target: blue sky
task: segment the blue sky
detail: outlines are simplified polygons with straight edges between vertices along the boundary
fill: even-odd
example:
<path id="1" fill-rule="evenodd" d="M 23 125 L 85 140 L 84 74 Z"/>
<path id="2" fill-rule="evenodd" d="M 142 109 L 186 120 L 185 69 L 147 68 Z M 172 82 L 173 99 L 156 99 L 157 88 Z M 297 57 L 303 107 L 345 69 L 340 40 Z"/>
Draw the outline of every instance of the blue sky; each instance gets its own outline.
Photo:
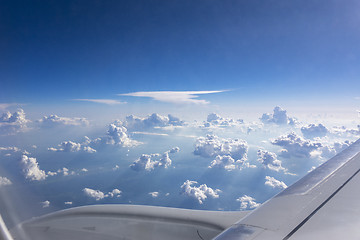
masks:
<path id="1" fill-rule="evenodd" d="M 142 91 L 164 91 L 223 90 L 228 89 L 233 91 L 216 96 L 204 95 L 203 99 L 210 98 L 222 104 L 236 101 L 261 103 L 274 100 L 280 102 L 302 102 L 309 105 L 333 102 L 345 106 L 358 103 L 354 98 L 358 96 L 360 71 L 359 46 L 360 35 L 358 28 L 360 22 L 358 1 L 279 1 L 137 1 L 2 1 L 0 11 L 0 75 L 2 92 L 0 99 L 1 103 L 51 104 L 67 104 L 70 99 L 123 99 L 115 94 Z M 137 101 L 132 98 L 126 98 L 126 102 Z"/>

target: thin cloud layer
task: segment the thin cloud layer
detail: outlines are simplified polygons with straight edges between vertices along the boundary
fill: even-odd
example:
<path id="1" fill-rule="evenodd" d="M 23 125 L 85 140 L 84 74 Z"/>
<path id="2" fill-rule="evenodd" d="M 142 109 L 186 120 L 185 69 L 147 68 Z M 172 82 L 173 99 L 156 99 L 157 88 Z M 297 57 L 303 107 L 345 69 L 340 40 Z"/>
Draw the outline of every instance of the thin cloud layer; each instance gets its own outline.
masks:
<path id="1" fill-rule="evenodd" d="M 276 179 L 274 177 L 266 176 L 265 178 L 266 180 L 265 185 L 269 186 L 273 188 L 278 188 L 283 189 L 287 188 L 287 185 L 283 182 Z"/>
<path id="2" fill-rule="evenodd" d="M 186 180 L 181 187 L 182 191 L 182 194 L 197 199 L 200 204 L 202 204 L 207 198 L 208 197 L 215 198 L 219 198 L 219 193 L 222 191 L 218 189 L 215 190 L 209 187 L 205 184 L 203 184 L 198 187 L 193 186 L 194 184 L 198 184 L 198 182 L 194 181 Z"/>
<path id="3" fill-rule="evenodd" d="M 4 177 L 0 177 L 0 187 L 5 186 L 13 184 L 12 183 L 8 178 Z"/>
<path id="4" fill-rule="evenodd" d="M 47 116 L 44 116 L 42 119 L 38 120 L 38 124 L 39 123 L 41 127 L 48 128 L 63 126 L 85 126 L 89 125 L 89 121 L 85 118 L 76 118 L 60 117 L 56 115 L 51 115 Z"/>
<path id="5" fill-rule="evenodd" d="M 127 102 L 122 102 L 118 100 L 108 99 L 72 99 L 75 101 L 83 101 L 97 103 L 111 105 L 125 104 Z"/>
<path id="6" fill-rule="evenodd" d="M 236 201 L 240 202 L 240 208 L 241 210 L 252 209 L 256 208 L 262 204 L 256 202 L 256 199 L 247 195 L 245 195 L 243 196 L 238 198 Z"/>
<path id="7" fill-rule="evenodd" d="M 205 100 L 199 99 L 195 99 L 198 98 L 200 94 L 201 95 L 208 94 L 226 92 L 223 90 L 219 90 L 221 91 L 164 91 L 142 92 L 135 92 L 123 94 L 117 94 L 120 96 L 146 97 L 148 97 L 158 101 L 165 102 L 180 104 L 188 103 L 197 104 L 209 104 L 209 102 Z"/>

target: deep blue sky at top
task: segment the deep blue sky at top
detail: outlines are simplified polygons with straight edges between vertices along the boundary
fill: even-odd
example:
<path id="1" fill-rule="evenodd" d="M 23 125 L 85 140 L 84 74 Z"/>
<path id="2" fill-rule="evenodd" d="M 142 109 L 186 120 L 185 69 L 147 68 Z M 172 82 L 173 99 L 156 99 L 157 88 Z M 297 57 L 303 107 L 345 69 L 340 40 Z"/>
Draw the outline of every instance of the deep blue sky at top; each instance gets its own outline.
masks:
<path id="1" fill-rule="evenodd" d="M 222 97 L 236 95 L 261 100 L 267 97 L 301 98 L 310 97 L 332 98 L 356 97 L 360 84 L 360 1 L 323 0 L 313 1 L 293 0 L 266 1 L 216 0 L 165 0 L 97 1 L 93 0 L 73 1 L 36 1 L 0 0 L 0 102 L 48 102 L 79 98 L 116 98 L 114 94 L 141 91 L 178 90 L 211 90 L 234 89 L 234 93 L 224 93 Z"/>

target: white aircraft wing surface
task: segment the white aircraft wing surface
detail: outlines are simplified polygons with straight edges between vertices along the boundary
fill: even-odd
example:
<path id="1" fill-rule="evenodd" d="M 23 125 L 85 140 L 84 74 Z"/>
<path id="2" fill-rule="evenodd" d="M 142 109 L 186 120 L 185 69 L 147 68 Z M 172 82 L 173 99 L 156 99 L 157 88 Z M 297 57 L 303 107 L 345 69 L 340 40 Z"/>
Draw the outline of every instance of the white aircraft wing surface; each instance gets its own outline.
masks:
<path id="1" fill-rule="evenodd" d="M 232 225 L 235 222 L 249 213 L 245 211 L 224 212 L 181 209 L 149 206 L 125 205 L 110 204 L 108 205 L 97 205 L 80 207 L 64 210 L 33 219 L 23 223 L 11 230 L 14 239 L 31 240 L 112 240 L 119 239 L 123 240 L 138 239 L 151 239 L 155 240 L 168 239 L 211 239 Z"/>
<path id="2" fill-rule="evenodd" d="M 325 239 L 360 239 L 360 138 L 357 142 L 316 169 L 294 184 L 266 202 L 251 213 L 239 221 L 215 238 L 216 240 L 249 239 L 259 240 L 286 239 L 296 240 L 301 239 L 314 239 L 318 240 Z"/>
<path id="3" fill-rule="evenodd" d="M 64 210 L 33 219 L 23 223 L 11 230 L 11 237 L 2 221 L 0 221 L 1 234 L 0 239 L 9 240 L 15 239 L 30 240 L 58 240 L 62 239 L 71 240 L 93 239 L 102 240 L 120 239 L 124 240 L 135 239 L 194 239 L 237 240 L 308 239 L 360 239 L 360 138 L 357 142 L 316 169 L 297 182 L 251 212 L 219 212 L 179 209 L 160 207 L 125 205 L 102 205 L 88 206 Z"/>

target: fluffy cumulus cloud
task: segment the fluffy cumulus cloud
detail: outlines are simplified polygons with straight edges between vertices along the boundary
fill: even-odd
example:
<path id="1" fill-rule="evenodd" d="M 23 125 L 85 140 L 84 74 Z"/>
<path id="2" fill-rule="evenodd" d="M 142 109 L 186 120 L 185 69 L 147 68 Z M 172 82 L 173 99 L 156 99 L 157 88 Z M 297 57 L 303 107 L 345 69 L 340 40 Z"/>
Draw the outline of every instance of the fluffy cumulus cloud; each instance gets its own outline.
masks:
<path id="1" fill-rule="evenodd" d="M 48 116 L 44 116 L 42 119 L 38 120 L 38 123 L 43 127 L 48 128 L 62 126 L 87 126 L 89 123 L 87 119 L 85 118 L 76 118 L 60 117 L 56 115 L 50 115 Z"/>
<path id="2" fill-rule="evenodd" d="M 303 139 L 302 137 L 297 135 L 295 132 L 291 132 L 290 134 L 284 135 L 272 140 L 271 143 L 284 148 L 281 151 L 281 155 L 284 157 L 289 157 L 293 156 L 301 158 L 310 158 L 314 152 L 321 150 L 322 146 L 323 146 L 320 142 L 308 140 Z"/>
<path id="3" fill-rule="evenodd" d="M 208 197 L 215 198 L 219 198 L 219 193 L 222 191 L 218 189 L 215 189 L 215 190 L 209 187 L 205 184 L 200 185 L 199 187 L 193 186 L 194 184 L 198 184 L 198 182 L 194 181 L 186 180 L 181 187 L 182 191 L 182 194 L 197 199 L 200 204 L 202 204 L 207 198 Z"/>
<path id="4" fill-rule="evenodd" d="M 151 192 L 147 193 L 152 196 L 150 197 L 157 198 L 159 196 L 159 192 Z"/>
<path id="5" fill-rule="evenodd" d="M 93 198 L 97 201 L 101 200 L 101 199 L 105 198 L 105 194 L 99 190 L 96 190 L 88 188 L 84 188 L 83 191 L 85 195 L 91 198 Z"/>
<path id="6" fill-rule="evenodd" d="M 215 157 L 218 155 L 226 155 L 231 157 L 236 160 L 247 160 L 248 145 L 246 141 L 238 139 L 228 139 L 220 138 L 215 135 L 208 135 L 205 137 L 200 137 L 196 139 L 194 154 L 209 158 L 210 157 Z"/>
<path id="7" fill-rule="evenodd" d="M 204 125 L 206 127 L 216 126 L 225 127 L 232 126 L 236 126 L 240 124 L 242 124 L 245 122 L 241 119 L 236 120 L 229 118 L 224 118 L 215 113 L 211 113 L 207 116 L 207 120 Z"/>
<path id="8" fill-rule="evenodd" d="M 135 146 L 139 144 L 137 141 L 130 139 L 127 132 L 127 128 L 121 125 L 121 122 L 117 121 L 113 122 L 115 123 L 110 124 L 107 133 L 106 137 L 104 137 L 100 140 L 104 141 L 107 144 L 122 146 L 127 147 Z"/>
<path id="9" fill-rule="evenodd" d="M 112 197 L 120 197 L 121 191 L 118 189 L 114 189 L 106 194 L 103 192 L 99 190 L 95 190 L 90 188 L 85 188 L 84 187 L 83 192 L 87 197 L 93 198 L 97 201 L 98 201 L 105 198 Z"/>
<path id="10" fill-rule="evenodd" d="M 41 202 L 42 207 L 44 208 L 48 208 L 50 205 L 50 201 L 46 200 L 47 201 Z"/>
<path id="11" fill-rule="evenodd" d="M 34 181 L 36 180 L 37 181 L 44 180 L 47 176 L 45 172 L 39 168 L 39 165 L 36 159 L 36 158 L 29 157 L 25 155 L 22 155 L 20 163 L 21 163 L 22 169 L 23 172 L 26 179 L 29 179 Z"/>
<path id="12" fill-rule="evenodd" d="M 250 165 L 247 161 L 243 160 L 237 160 L 235 161 L 231 156 L 227 155 L 217 155 L 216 157 L 211 163 L 209 167 L 210 168 L 219 168 L 224 169 L 229 171 L 237 169 L 249 168 L 254 168 L 257 166 L 253 165 Z"/>
<path id="13" fill-rule="evenodd" d="M 161 154 L 155 153 L 157 154 L 143 154 L 130 165 L 130 168 L 136 171 L 146 170 L 149 171 L 153 170 L 156 168 L 167 168 L 171 166 L 172 162 L 172 161 L 169 156 L 169 153 L 175 153 L 181 150 L 177 147 L 174 148 Z"/>
<path id="14" fill-rule="evenodd" d="M 70 141 L 65 141 L 58 145 L 58 148 L 48 148 L 49 151 L 64 152 L 81 152 L 94 153 L 97 151 L 89 146 L 88 147 L 89 142 L 85 141 L 84 143 L 77 143 Z"/>
<path id="15" fill-rule="evenodd" d="M 264 113 L 260 119 L 264 124 L 273 123 L 279 125 L 287 125 L 287 124 L 291 125 L 295 125 L 297 122 L 297 120 L 295 118 L 289 117 L 288 118 L 287 111 L 278 106 L 276 106 L 273 111 L 273 114 L 269 113 Z"/>
<path id="16" fill-rule="evenodd" d="M 27 129 L 27 125 L 26 124 L 30 121 L 26 119 L 25 113 L 23 109 L 18 109 L 17 111 L 13 113 L 7 112 L 3 113 L 0 117 L 0 134 L 6 134 L 4 135 L 10 134 L 14 134 L 20 132 L 21 132 Z"/>
<path id="17" fill-rule="evenodd" d="M 11 185 L 12 183 L 8 178 L 4 177 L 0 177 L 0 187 L 3 186 Z"/>
<path id="18" fill-rule="evenodd" d="M 324 145 L 321 149 L 322 153 L 322 157 L 329 158 L 333 157 L 334 156 L 344 150 L 352 144 L 352 142 L 350 141 L 346 140 L 344 141 L 336 141 L 331 144 L 322 144 Z"/>
<path id="19" fill-rule="evenodd" d="M 326 136 L 329 131 L 324 125 L 320 123 L 321 124 L 314 125 L 316 124 L 310 124 L 301 128 L 301 131 L 304 136 L 304 137 L 309 138 L 322 137 Z"/>
<path id="20" fill-rule="evenodd" d="M 269 186 L 273 188 L 278 188 L 283 189 L 287 188 L 287 185 L 283 182 L 276 179 L 273 177 L 267 176 L 266 175 L 265 180 L 266 178 L 265 185 Z"/>
<path id="21" fill-rule="evenodd" d="M 125 121 L 123 122 L 123 126 L 130 130 L 131 131 L 138 131 L 151 129 L 157 127 L 177 126 L 181 126 L 185 125 L 184 121 L 182 121 L 178 118 L 169 114 L 168 116 L 163 116 L 156 113 L 154 113 L 144 118 L 143 118 L 132 115 L 126 117 Z"/>
<path id="22" fill-rule="evenodd" d="M 357 128 L 349 128 L 344 126 L 338 127 L 340 126 L 336 126 L 331 129 L 330 132 L 336 135 L 343 137 L 352 137 L 354 136 L 359 137 L 360 135 L 360 125 L 357 125 Z"/>
<path id="23" fill-rule="evenodd" d="M 240 209 L 243 210 L 249 209 L 253 209 L 259 206 L 260 206 L 260 204 L 256 202 L 256 199 L 252 197 L 245 195 L 243 196 L 238 198 L 236 201 L 240 202 Z"/>
<path id="24" fill-rule="evenodd" d="M 278 171 L 276 172 L 282 171 L 286 172 L 288 170 L 281 166 L 282 162 L 281 161 L 277 159 L 277 155 L 275 153 L 271 152 L 261 149 L 259 149 L 257 153 L 258 157 L 258 161 L 261 163 L 267 168 L 271 170 Z"/>

